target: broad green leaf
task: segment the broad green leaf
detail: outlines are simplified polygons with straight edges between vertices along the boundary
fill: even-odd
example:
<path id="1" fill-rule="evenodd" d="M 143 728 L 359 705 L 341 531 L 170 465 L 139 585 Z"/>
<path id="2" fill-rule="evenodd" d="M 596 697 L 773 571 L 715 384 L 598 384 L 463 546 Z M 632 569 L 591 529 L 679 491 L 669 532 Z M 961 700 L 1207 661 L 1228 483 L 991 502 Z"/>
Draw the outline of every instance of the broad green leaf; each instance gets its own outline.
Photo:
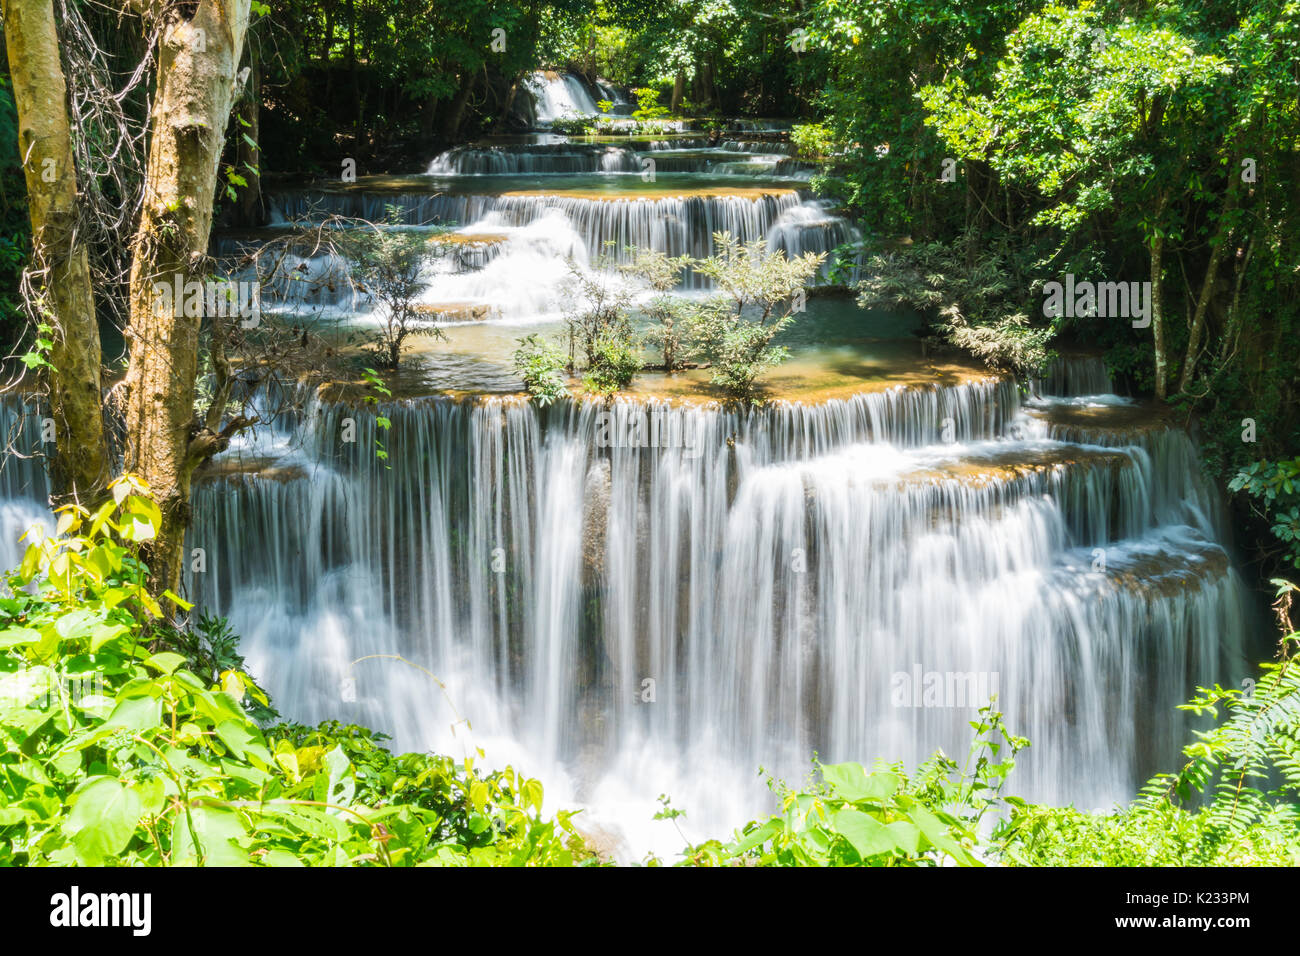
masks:
<path id="1" fill-rule="evenodd" d="M 245 759 L 250 755 L 256 758 L 265 765 L 270 765 L 272 758 L 264 743 L 260 733 L 250 721 L 224 720 L 215 727 L 217 735 L 235 757 Z"/>
<path id="2" fill-rule="evenodd" d="M 100 776 L 85 781 L 73 794 L 71 811 L 62 825 L 63 832 L 73 841 L 79 861 L 86 865 L 98 866 L 120 854 L 132 837 L 143 811 L 143 805 L 139 795 L 113 778 Z"/>
<path id="3" fill-rule="evenodd" d="M 851 802 L 867 799 L 877 802 L 882 802 L 889 799 L 898 788 L 898 776 L 888 771 L 878 771 L 868 774 L 861 764 L 850 762 L 832 765 L 821 765 L 821 770 L 824 781 L 831 786 L 837 795 Z"/>
<path id="4" fill-rule="evenodd" d="M 865 812 L 852 808 L 844 808 L 832 814 L 831 820 L 835 831 L 841 835 L 850 843 L 861 859 L 865 861 L 877 856 L 902 850 L 896 833 Z"/>
<path id="5" fill-rule="evenodd" d="M 142 732 L 156 727 L 161 723 L 162 711 L 162 701 L 151 697 L 132 697 L 120 700 L 101 729 L 108 730 L 125 730 L 135 732 Z"/>
<path id="6" fill-rule="evenodd" d="M 59 636 L 65 640 L 72 641 L 77 641 L 89 639 L 96 624 L 100 623 L 100 616 L 85 609 L 79 609 L 60 616 L 55 622 L 55 629 Z"/>
<path id="7" fill-rule="evenodd" d="M 17 626 L 7 628 L 0 632 L 0 649 L 4 649 L 38 642 L 42 636 L 40 632 L 30 628 Z"/>
<path id="8" fill-rule="evenodd" d="M 89 647 L 92 653 L 97 652 L 108 642 L 130 632 L 130 627 L 120 623 L 99 623 L 92 628 Z"/>
<path id="9" fill-rule="evenodd" d="M 929 842 L 963 865 L 974 866 L 982 865 L 963 847 L 954 840 L 947 828 L 939 819 L 919 804 L 915 804 L 908 809 L 909 816 Z"/>
<path id="10" fill-rule="evenodd" d="M 154 669 L 165 675 L 170 675 L 187 660 L 181 655 L 173 652 L 160 652 L 145 660 L 145 665 Z"/>
<path id="11" fill-rule="evenodd" d="M 172 830 L 173 852 L 173 865 L 190 866 L 201 863 L 206 866 L 237 867 L 251 865 L 248 852 L 236 844 L 247 835 L 237 812 L 225 807 L 199 805 L 191 807 L 188 815 L 182 811 L 174 813 Z M 194 836 L 198 839 L 199 847 L 196 852 Z"/>

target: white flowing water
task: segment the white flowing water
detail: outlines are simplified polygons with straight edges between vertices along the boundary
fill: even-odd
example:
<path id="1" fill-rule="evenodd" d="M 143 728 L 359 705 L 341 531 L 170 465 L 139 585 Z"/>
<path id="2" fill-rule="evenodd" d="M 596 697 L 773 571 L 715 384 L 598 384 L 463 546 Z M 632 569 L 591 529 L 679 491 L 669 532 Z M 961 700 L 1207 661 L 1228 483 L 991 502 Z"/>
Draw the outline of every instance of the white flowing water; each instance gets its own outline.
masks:
<path id="1" fill-rule="evenodd" d="M 204 548 L 208 569 L 187 582 L 201 604 L 230 615 L 254 671 L 293 718 L 362 720 L 394 734 L 398 746 L 457 752 L 475 746 L 548 781 L 550 806 L 583 805 L 588 826 L 617 836 L 625 856 L 678 849 L 672 825 L 652 821 L 657 794 L 670 793 L 690 836 L 719 835 L 772 806 L 758 767 L 797 780 L 814 750 L 825 760 L 922 759 L 935 749 L 963 754 L 975 710 L 995 692 L 1012 728 L 1034 741 L 1013 775 L 1013 790 L 1031 798 L 1098 807 L 1129 798 L 1145 775 L 1171 763 L 1190 722 L 1177 707 L 1198 684 L 1235 682 L 1247 672 L 1245 592 L 1221 545 L 1213 493 L 1195 476 L 1195 450 L 1180 430 L 1129 443 L 1069 444 L 1024 409 L 1010 382 L 874 392 L 818 405 L 778 405 L 747 413 L 629 401 L 559 404 L 544 411 L 511 401 L 410 400 L 387 407 L 389 467 L 374 458 L 374 419 L 343 405 L 317 404 L 270 443 L 285 448 L 274 470 L 212 478 L 196 488 L 190 548 Z M 264 457 L 262 447 L 231 450 L 227 458 Z"/>
<path id="2" fill-rule="evenodd" d="M 606 198 L 543 192 L 535 194 L 485 194 L 349 192 L 324 194 L 297 192 L 276 197 L 284 219 L 317 220 L 327 215 L 354 216 L 381 222 L 390 206 L 400 209 L 406 225 L 454 224 L 465 234 L 489 234 L 505 238 L 501 248 L 466 270 L 464 260 L 429 264 L 431 280 L 422 298 L 431 304 L 452 302 L 480 306 L 489 317 L 515 322 L 553 317 L 558 306 L 555 289 L 567 281 L 570 257 L 583 264 L 602 252 L 617 262 L 629 262 L 636 248 L 705 258 L 715 252 L 714 233 L 726 232 L 746 243 L 762 239 L 769 250 L 795 257 L 810 252 L 828 256 L 838 247 L 860 237 L 856 225 L 830 212 L 826 201 L 806 198 L 796 190 L 787 188 L 758 195 L 611 195 Z M 339 289 L 332 277 L 337 263 L 316 263 L 272 287 L 300 293 L 302 306 L 318 305 L 311 297 L 322 288 Z M 688 273 L 682 283 L 688 289 L 704 285 L 699 277 Z"/>
<path id="3" fill-rule="evenodd" d="M 535 114 L 538 124 L 544 124 L 563 119 L 572 119 L 599 115 L 597 104 L 585 84 L 573 74 L 538 71 L 531 74 L 525 79 L 525 84 L 534 97 L 536 107 Z"/>

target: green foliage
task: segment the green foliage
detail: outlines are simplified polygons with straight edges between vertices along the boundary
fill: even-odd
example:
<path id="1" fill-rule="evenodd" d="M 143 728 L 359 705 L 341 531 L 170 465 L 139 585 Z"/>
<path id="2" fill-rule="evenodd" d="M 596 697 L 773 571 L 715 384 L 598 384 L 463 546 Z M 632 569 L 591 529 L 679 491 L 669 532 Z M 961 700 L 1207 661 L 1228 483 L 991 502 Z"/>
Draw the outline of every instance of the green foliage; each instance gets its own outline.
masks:
<path id="1" fill-rule="evenodd" d="M 363 400 L 368 405 L 377 408 L 381 400 L 391 398 L 392 393 L 383 380 L 375 370 L 370 368 L 366 368 L 361 372 L 367 390 Z M 385 446 L 377 436 L 375 442 L 375 455 L 378 460 L 385 462 L 385 469 L 391 469 L 387 462 L 389 456 Z M 391 420 L 384 415 L 376 415 L 376 426 L 381 431 L 388 431 L 391 427 Z"/>
<path id="2" fill-rule="evenodd" d="M 891 232 L 910 232 L 919 239 L 938 238 L 959 212 L 960 190 L 938 181 L 942 159 L 950 155 L 926 123 L 926 110 L 916 95 L 927 83 L 959 72 L 974 90 L 986 89 L 1006 36 L 1020 19 L 1040 5 L 1032 0 L 1007 0 L 978 4 L 955 4 L 942 0 L 822 0 L 812 6 L 806 21 L 809 48 L 827 61 L 820 102 L 836 153 L 842 155 L 846 200 L 851 206 L 867 211 L 878 228 Z"/>
<path id="3" fill-rule="evenodd" d="M 653 250 L 635 250 L 633 262 L 624 268 L 627 272 L 646 282 L 655 295 L 641 307 L 651 324 L 645 334 L 646 341 L 660 348 L 663 359 L 663 371 L 672 372 L 682 367 L 684 357 L 690 348 L 691 326 L 691 306 L 672 293 L 684 271 L 690 267 L 692 260 L 689 256 L 670 257 L 665 253 Z"/>
<path id="4" fill-rule="evenodd" d="M 637 100 L 637 107 L 632 114 L 634 119 L 641 121 L 652 121 L 667 117 L 670 113 L 669 108 L 658 105 L 661 94 L 658 89 L 648 87 L 636 88 L 633 92 Z"/>
<path id="5" fill-rule="evenodd" d="M 423 754 L 391 755 L 368 730 L 329 723 L 314 729 L 291 726 L 263 731 L 253 713 L 270 703 L 247 674 L 233 668 L 212 672 L 235 659 L 227 630 L 208 624 L 206 635 L 165 644 L 160 607 L 146 589 L 147 572 L 136 549 L 153 538 L 161 516 L 141 483 L 128 477 L 113 483 L 113 497 L 92 514 L 76 505 L 61 509 L 55 536 L 34 529 L 21 567 L 8 577 L 8 596 L 0 600 L 0 865 L 570 865 L 591 860 L 567 813 L 542 820 L 543 786 L 508 769 L 480 774 L 472 761 Z"/>
<path id="6" fill-rule="evenodd" d="M 811 123 L 809 124 L 797 124 L 792 127 L 790 133 L 790 141 L 796 147 L 797 155 L 811 159 L 821 159 L 830 155 L 834 147 L 833 133 L 824 123 Z"/>
<path id="7" fill-rule="evenodd" d="M 1055 329 L 1040 319 L 1036 326 L 1029 318 L 1037 289 L 1023 287 L 1027 254 L 1014 252 L 1006 241 L 985 249 L 977 236 L 969 232 L 952 243 L 923 243 L 870 257 L 864 270 L 869 276 L 858 285 L 860 307 L 910 308 L 920 312 L 930 325 L 932 336 L 978 357 L 991 366 L 1024 373 L 1039 370 L 1048 359 L 1048 345 Z"/>
<path id="8" fill-rule="evenodd" d="M 243 656 L 238 652 L 239 637 L 234 633 L 226 619 L 201 611 L 197 619 L 191 621 L 189 628 L 179 628 L 166 621 L 152 621 L 151 642 L 160 642 L 182 654 L 192 672 L 208 685 L 219 685 L 225 674 L 232 672 L 246 673 Z M 279 717 L 264 690 L 251 682 L 243 704 L 251 717 L 261 725 L 269 724 Z"/>
<path id="9" fill-rule="evenodd" d="M 446 254 L 445 244 L 424 232 L 401 227 L 401 209 L 389 205 L 385 224 L 358 221 L 338 232 L 335 242 L 347 259 L 353 283 L 362 291 L 370 295 L 379 308 L 380 323 L 371 339 L 371 348 L 382 367 L 397 370 L 408 337 L 414 334 L 439 336 L 443 334 L 433 320 L 421 315 L 414 302 L 429 284 L 423 270 L 426 260 Z"/>
<path id="10" fill-rule="evenodd" d="M 796 311 L 801 309 L 806 284 L 818 273 L 826 255 L 809 253 L 789 261 L 782 252 L 769 253 L 762 238 L 745 245 L 725 231 L 714 235 L 717 254 L 690 263 L 695 272 L 713 281 L 720 293 L 694 305 L 688 317 L 695 339 L 694 352 L 707 358 L 713 365 L 712 382 L 722 388 L 732 400 L 754 400 L 757 376 L 783 362 L 789 351 L 784 347 L 771 344 L 777 334 L 794 323 Z"/>
<path id="11" fill-rule="evenodd" d="M 769 787 L 781 798 L 781 814 L 745 825 L 730 842 L 710 841 L 687 849 L 683 865 L 838 866 L 978 866 L 978 827 L 985 814 L 1003 804 L 1000 792 L 1018 754 L 1029 742 L 1007 733 L 1001 716 L 991 704 L 981 708 L 979 719 L 971 724 L 976 733 L 964 767 L 939 752 L 909 775 L 901 764 L 877 763 L 870 772 L 859 763 L 816 764 L 819 778 L 798 791 L 768 778 Z"/>
<path id="12" fill-rule="evenodd" d="M 638 337 L 621 334 L 612 330 L 601 330 L 593 341 L 590 362 L 583 378 L 584 387 L 590 392 L 597 394 L 610 394 L 620 390 L 630 384 L 634 376 L 642 367 Z"/>
<path id="13" fill-rule="evenodd" d="M 1252 501 L 1252 505 L 1261 518 L 1268 522 L 1272 533 L 1282 545 L 1284 562 L 1300 570 L 1300 458 L 1281 461 L 1257 461 L 1240 470 L 1229 484 L 1229 491 L 1245 493 Z"/>
<path id="14" fill-rule="evenodd" d="M 552 121 L 549 125 L 550 131 L 573 137 L 578 136 L 588 136 L 600 134 L 602 130 L 597 121 L 591 119 L 578 117 L 560 118 Z"/>
<path id="15" fill-rule="evenodd" d="M 583 353 L 584 369 L 595 374 L 588 387 L 603 393 L 624 387 L 639 366 L 631 367 L 631 358 L 622 350 L 621 343 L 636 349 L 639 340 L 632 328 L 630 313 L 633 301 L 633 290 L 618 280 L 615 259 L 610 253 L 603 253 L 595 258 L 590 271 L 569 260 L 570 282 L 566 290 L 565 324 L 568 342 L 568 367 L 571 373 L 577 366 L 577 352 Z"/>
<path id="16" fill-rule="evenodd" d="M 536 334 L 531 334 L 518 340 L 518 347 L 514 354 L 514 367 L 522 379 L 527 390 L 541 406 L 545 406 L 567 395 L 563 371 L 567 359 L 562 351 Z"/>

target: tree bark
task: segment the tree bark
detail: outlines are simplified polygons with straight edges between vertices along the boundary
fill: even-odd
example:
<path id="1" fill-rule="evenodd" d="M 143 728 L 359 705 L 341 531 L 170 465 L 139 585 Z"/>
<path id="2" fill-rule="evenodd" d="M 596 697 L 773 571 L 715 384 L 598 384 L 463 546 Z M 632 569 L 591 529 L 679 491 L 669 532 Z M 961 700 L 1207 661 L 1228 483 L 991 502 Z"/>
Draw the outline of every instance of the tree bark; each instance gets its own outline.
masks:
<path id="1" fill-rule="evenodd" d="M 140 224 L 134 240 L 130 286 L 129 365 L 125 414 L 126 468 L 147 480 L 162 512 L 162 526 L 145 557 L 151 568 L 151 585 L 157 591 L 179 587 L 193 468 L 222 447 L 221 438 L 194 412 L 201 315 L 189 315 L 154 283 L 203 282 L 219 162 L 238 86 L 237 73 L 249 20 L 250 0 L 201 0 L 189 20 L 174 7 L 160 42 L 156 95 L 150 120 L 150 140 Z"/>
<path id="2" fill-rule="evenodd" d="M 476 75 L 471 74 L 463 76 L 457 93 L 449 105 L 448 111 L 442 120 L 441 129 L 442 138 L 446 144 L 453 144 L 459 141 L 459 133 L 476 79 Z"/>
<path id="3" fill-rule="evenodd" d="M 77 183 L 68 112 L 66 83 L 61 64 L 52 0 L 4 0 L 3 18 L 7 52 L 18 118 L 18 138 L 25 175 L 32 232 L 34 277 L 39 295 L 39 321 L 50 326 L 48 355 L 50 412 L 55 425 L 55 447 L 50 472 L 56 501 L 78 500 L 89 505 L 110 479 L 111 463 L 104 432 L 101 385 L 101 348 L 86 249 L 77 245 Z"/>
<path id="4" fill-rule="evenodd" d="M 260 169 L 261 162 L 260 145 L 260 67 L 255 46 L 249 45 L 249 77 L 245 89 L 245 94 L 239 105 L 239 116 L 242 120 L 237 131 L 240 136 L 237 146 L 238 167 L 236 171 L 246 179 L 248 185 L 240 190 L 239 219 L 245 225 L 262 225 L 264 218 L 261 202 Z"/>
<path id="5" fill-rule="evenodd" d="M 1213 245 L 1189 330 L 1189 337 L 1178 390 L 1185 393 L 1190 387 L 1199 357 L 1209 306 L 1222 262 L 1228 250 L 1231 233 L 1230 215 L 1235 206 L 1237 193 L 1236 184 L 1239 180 L 1234 176 L 1230 176 L 1219 225 Z"/>
<path id="6" fill-rule="evenodd" d="M 1161 401 L 1167 397 L 1168 366 L 1164 338 L 1162 301 L 1163 295 L 1163 267 L 1164 237 L 1160 231 L 1160 222 L 1165 203 L 1164 197 L 1158 202 L 1150 254 L 1151 272 L 1151 292 L 1150 303 L 1154 353 L 1155 385 L 1155 397 Z"/>
<path id="7" fill-rule="evenodd" d="M 512 109 L 517 96 L 520 83 L 520 79 L 517 76 L 510 85 L 501 110 L 498 122 L 498 129 L 504 129 L 509 120 Z"/>

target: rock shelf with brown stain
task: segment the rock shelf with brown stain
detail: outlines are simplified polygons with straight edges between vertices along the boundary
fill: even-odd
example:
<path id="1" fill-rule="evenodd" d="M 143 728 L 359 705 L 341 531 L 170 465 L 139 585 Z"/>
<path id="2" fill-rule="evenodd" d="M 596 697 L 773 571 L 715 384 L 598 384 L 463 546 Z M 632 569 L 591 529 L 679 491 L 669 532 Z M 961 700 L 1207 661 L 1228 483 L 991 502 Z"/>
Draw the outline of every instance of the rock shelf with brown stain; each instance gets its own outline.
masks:
<path id="1" fill-rule="evenodd" d="M 306 479 L 308 475 L 305 469 L 298 465 L 280 465 L 275 458 L 268 456 L 225 456 L 205 462 L 195 474 L 195 481 L 226 479 L 241 477 L 255 477 L 262 480 L 276 481 L 284 483 Z"/>
<path id="2" fill-rule="evenodd" d="M 621 188 L 616 192 L 595 188 L 568 187 L 527 190 L 512 190 L 498 193 L 508 197 L 537 197 L 558 196 L 607 202 L 634 201 L 654 201 L 671 198 L 677 199 L 729 197 L 755 200 L 770 196 L 791 195 L 798 193 L 795 188 L 722 186 L 686 188 L 669 184 L 645 184 L 645 187 Z"/>
<path id="3" fill-rule="evenodd" d="M 1105 574 L 1116 585 L 1144 596 L 1172 597 L 1184 593 L 1194 593 L 1204 588 L 1206 582 L 1221 579 L 1233 570 L 1227 551 L 1210 541 L 1199 545 L 1182 544 L 1178 549 L 1137 555 L 1127 554 L 1121 562 L 1112 564 Z"/>
<path id="4" fill-rule="evenodd" d="M 1132 458 L 1121 452 L 1066 444 L 1038 447 L 1016 444 L 991 453 L 977 453 L 946 461 L 936 467 L 919 469 L 903 476 L 900 483 L 955 481 L 974 486 L 1011 482 L 1019 478 L 1070 468 L 1081 467 L 1117 471 L 1133 467 Z"/>
<path id="5" fill-rule="evenodd" d="M 1069 441 L 1094 441 L 1106 434 L 1134 436 L 1145 433 L 1161 432 L 1177 426 L 1172 412 L 1168 407 L 1149 402 L 1142 402 L 1125 405 L 1109 405 L 1105 404 L 1083 405 L 1056 404 L 1048 406 L 1028 406 L 1025 411 L 1031 416 L 1046 423 L 1053 438 Z"/>
<path id="6" fill-rule="evenodd" d="M 395 176 L 389 175 L 360 177 L 354 182 L 325 181 L 311 184 L 305 191 L 320 194 L 374 193 L 383 195 L 417 193 L 463 195 L 538 197 L 565 197 L 606 201 L 685 198 L 734 197 L 753 199 L 795 194 L 798 190 L 786 184 L 730 185 L 724 182 L 709 182 L 706 175 L 664 173 L 651 182 L 642 181 L 639 175 L 605 176 L 597 174 L 578 174 L 560 177 L 518 175 L 493 177 L 443 177 L 424 175 Z"/>

